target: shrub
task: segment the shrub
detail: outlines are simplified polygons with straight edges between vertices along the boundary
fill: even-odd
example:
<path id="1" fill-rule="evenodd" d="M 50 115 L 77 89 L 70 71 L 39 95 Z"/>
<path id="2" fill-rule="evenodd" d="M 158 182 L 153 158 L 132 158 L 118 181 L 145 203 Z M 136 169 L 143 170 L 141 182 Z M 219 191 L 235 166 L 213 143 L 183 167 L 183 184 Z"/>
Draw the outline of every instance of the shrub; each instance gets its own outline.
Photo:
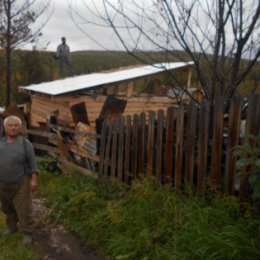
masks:
<path id="1" fill-rule="evenodd" d="M 237 162 L 237 168 L 239 171 L 239 177 L 242 178 L 246 178 L 250 184 L 252 188 L 253 192 L 253 199 L 258 200 L 256 199 L 260 199 L 260 136 L 255 136 L 252 135 L 248 136 L 249 140 L 249 144 L 246 144 L 242 145 L 235 148 L 235 151 L 239 158 Z M 252 142 L 255 145 L 251 145 Z"/>

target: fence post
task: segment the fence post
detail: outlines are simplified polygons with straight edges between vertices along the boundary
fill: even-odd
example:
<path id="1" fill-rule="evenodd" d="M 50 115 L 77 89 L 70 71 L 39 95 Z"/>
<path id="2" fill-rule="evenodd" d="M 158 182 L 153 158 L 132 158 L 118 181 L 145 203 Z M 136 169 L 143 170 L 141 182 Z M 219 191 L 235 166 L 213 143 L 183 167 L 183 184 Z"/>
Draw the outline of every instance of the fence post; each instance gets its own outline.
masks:
<path id="1" fill-rule="evenodd" d="M 182 172 L 183 166 L 182 168 L 183 160 L 183 139 L 184 119 L 184 109 L 182 105 L 178 108 L 177 112 L 177 116 L 176 135 L 176 154 L 175 159 L 176 157 L 175 166 L 175 187 L 176 191 L 180 191 L 181 185 L 181 180 Z"/>
<path id="2" fill-rule="evenodd" d="M 229 123 L 228 126 L 229 127 L 228 134 L 228 141 L 226 149 L 226 160 L 224 186 L 224 190 L 230 194 L 234 194 L 235 174 L 236 168 L 235 170 L 235 165 L 237 157 L 232 149 L 233 148 L 238 145 L 239 138 L 241 110 L 241 98 L 239 97 L 233 97 L 230 103 L 229 119 Z"/>
<path id="3" fill-rule="evenodd" d="M 139 145 L 138 140 L 138 135 L 139 125 L 138 127 L 139 122 L 139 118 L 137 114 L 135 114 L 133 118 L 133 137 L 132 158 L 132 168 L 133 178 L 135 179 L 137 177 L 138 165 L 138 149 Z"/>
<path id="4" fill-rule="evenodd" d="M 129 183 L 130 169 L 130 164 L 131 146 L 131 116 L 127 116 L 126 129 L 125 147 L 125 174 L 124 179 L 126 183 Z"/>
<path id="5" fill-rule="evenodd" d="M 156 165 L 156 178 L 158 183 L 161 183 L 162 181 L 162 160 L 163 136 L 163 130 L 164 114 L 163 110 L 159 110 L 158 113 L 157 129 L 156 148 L 156 161 L 155 159 Z"/>
<path id="6" fill-rule="evenodd" d="M 111 179 L 114 180 L 115 180 L 116 176 L 116 162 L 117 158 L 118 144 L 118 120 L 114 121 L 113 121 L 111 126 L 112 130 L 112 137 L 111 158 Z"/>
<path id="7" fill-rule="evenodd" d="M 102 125 L 101 136 L 100 152 L 99 167 L 99 179 L 101 179 L 104 173 L 104 168 L 105 152 L 106 145 L 107 131 L 107 125 L 106 121 L 103 121 Z"/>
<path id="8" fill-rule="evenodd" d="M 219 97 L 215 100 L 214 109 L 214 116 L 213 121 L 214 119 L 213 126 L 213 140 L 211 154 L 211 179 L 214 184 L 219 185 L 220 183 L 221 164 L 222 150 L 222 144 L 223 124 L 223 118 L 224 104 L 223 97 Z"/>
<path id="9" fill-rule="evenodd" d="M 145 168 L 144 164 L 145 165 L 146 158 L 145 153 L 146 140 L 147 136 L 146 129 L 146 117 L 145 113 L 142 113 L 140 116 L 140 134 L 139 143 L 140 141 L 139 148 L 139 160 L 138 158 L 139 164 L 139 173 L 142 173 L 144 175 Z"/>
<path id="10" fill-rule="evenodd" d="M 197 110 L 196 106 L 194 102 L 191 102 L 189 106 L 187 118 L 187 124 L 186 141 L 185 160 L 185 174 L 186 180 L 189 185 L 193 185 L 194 162 L 194 156 L 195 142 L 196 132 L 197 114 Z"/>
<path id="11" fill-rule="evenodd" d="M 148 135 L 147 152 L 147 176 L 152 176 L 153 174 L 154 153 L 154 135 L 155 117 L 155 112 L 151 111 L 149 112 L 148 127 Z"/>
<path id="12" fill-rule="evenodd" d="M 173 157 L 174 137 L 174 126 L 175 112 L 173 107 L 170 107 L 167 111 L 166 130 L 166 135 L 165 154 L 165 183 L 170 183 L 172 180 L 171 174 L 172 176 L 173 161 Z"/>
<path id="13" fill-rule="evenodd" d="M 123 181 L 123 170 L 124 152 L 124 137 L 125 121 L 123 117 L 122 117 L 119 122 L 119 141 L 118 158 L 118 174 L 117 174 L 120 181 Z"/>
<path id="14" fill-rule="evenodd" d="M 208 134 L 209 128 L 209 105 L 208 101 L 206 101 L 201 104 L 199 114 L 199 128 L 198 139 L 199 137 L 198 144 L 198 174 L 197 172 L 198 178 L 198 179 L 197 187 L 199 195 L 203 195 L 205 191 L 206 182 L 205 184 L 206 179 L 207 169 L 208 147 L 208 140 L 209 132 Z"/>
<path id="15" fill-rule="evenodd" d="M 113 130 L 113 126 L 111 122 L 110 122 L 106 125 L 108 125 L 108 129 L 107 140 L 104 159 L 104 177 L 107 178 L 108 178 L 109 173 L 108 169 L 110 165 L 111 166 L 110 154 L 111 148 L 112 135 L 113 131 L 111 130 Z"/>

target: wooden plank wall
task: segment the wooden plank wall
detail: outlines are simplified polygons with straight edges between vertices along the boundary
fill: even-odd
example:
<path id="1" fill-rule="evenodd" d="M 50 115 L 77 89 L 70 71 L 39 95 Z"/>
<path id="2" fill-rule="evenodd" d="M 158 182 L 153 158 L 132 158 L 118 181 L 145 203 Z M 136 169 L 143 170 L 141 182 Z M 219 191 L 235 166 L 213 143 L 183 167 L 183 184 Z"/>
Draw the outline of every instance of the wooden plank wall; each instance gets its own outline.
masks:
<path id="1" fill-rule="evenodd" d="M 96 120 L 99 117 L 106 99 L 106 96 L 103 95 L 99 96 L 81 96 L 83 95 L 65 96 L 52 97 L 37 94 L 31 96 L 31 126 L 38 127 L 42 124 L 46 124 L 48 118 L 54 113 L 56 113 L 57 119 L 57 124 L 65 126 L 74 126 L 74 122 L 71 113 L 70 108 L 76 104 L 83 102 L 85 102 L 88 118 L 89 122 L 91 126 L 95 126 Z M 165 97 L 133 97 L 135 96 L 127 98 L 127 104 L 123 116 L 139 114 L 145 111 L 146 115 L 146 118 L 148 118 L 149 111 L 157 111 L 160 109 L 166 111 L 169 106 L 177 103 L 173 99 Z"/>
<path id="2" fill-rule="evenodd" d="M 202 195 L 205 193 L 207 180 L 211 180 L 213 184 L 221 190 L 230 194 L 240 193 L 243 198 L 248 191 L 248 183 L 244 182 L 238 183 L 235 166 L 237 159 L 232 148 L 240 144 L 249 143 L 249 138 L 240 135 L 240 125 L 242 99 L 234 97 L 230 104 L 228 129 L 224 135 L 223 115 L 224 111 L 224 103 L 222 97 L 216 100 L 213 110 L 210 111 L 209 103 L 204 101 L 199 108 L 194 103 L 190 104 L 186 113 L 182 106 L 175 108 L 171 107 L 165 113 L 162 109 L 157 113 L 153 112 L 149 113 L 147 125 L 144 113 L 113 122 L 105 122 L 102 129 L 99 174 L 100 178 L 116 180 L 128 183 L 140 176 L 151 176 L 161 183 L 172 183 L 177 190 L 181 190 L 186 182 L 191 185 Z M 246 134 L 260 135 L 260 95 L 254 95 L 250 100 L 246 120 Z"/>

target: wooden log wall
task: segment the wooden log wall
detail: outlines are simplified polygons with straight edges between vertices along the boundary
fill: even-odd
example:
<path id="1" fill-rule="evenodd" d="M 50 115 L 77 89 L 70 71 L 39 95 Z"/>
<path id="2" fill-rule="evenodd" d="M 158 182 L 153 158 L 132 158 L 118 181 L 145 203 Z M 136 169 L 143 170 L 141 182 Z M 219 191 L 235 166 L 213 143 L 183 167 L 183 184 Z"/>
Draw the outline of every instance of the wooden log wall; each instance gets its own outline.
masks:
<path id="1" fill-rule="evenodd" d="M 89 120 L 91 126 L 95 126 L 96 121 L 99 117 L 107 97 L 103 95 L 98 96 L 90 95 L 86 96 L 80 95 L 68 96 L 70 95 L 62 96 L 52 97 L 45 95 L 36 94 L 31 96 L 31 115 L 30 122 L 32 127 L 38 127 L 42 124 L 46 124 L 47 120 L 52 114 L 56 114 L 57 118 L 57 124 L 65 126 L 75 126 L 74 124 L 73 117 L 70 110 L 73 105 L 83 102 L 85 102 L 88 120 Z M 176 104 L 176 101 L 170 98 L 166 97 L 146 96 L 148 97 L 140 96 L 136 97 L 132 96 L 132 97 L 127 98 L 127 104 L 123 116 L 131 116 L 145 112 L 148 119 L 148 111 L 156 111 L 160 110 L 166 111 L 169 106 Z M 126 97 L 122 97 L 122 99 L 126 99 Z"/>

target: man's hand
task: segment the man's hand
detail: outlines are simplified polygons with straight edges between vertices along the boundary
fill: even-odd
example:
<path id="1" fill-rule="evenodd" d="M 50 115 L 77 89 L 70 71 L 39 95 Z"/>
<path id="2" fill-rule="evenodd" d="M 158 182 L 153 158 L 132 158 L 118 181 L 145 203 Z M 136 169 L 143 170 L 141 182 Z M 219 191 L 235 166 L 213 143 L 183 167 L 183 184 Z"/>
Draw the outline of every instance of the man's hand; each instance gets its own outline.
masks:
<path id="1" fill-rule="evenodd" d="M 33 193 L 37 188 L 38 183 L 37 180 L 37 174 L 36 173 L 32 173 L 31 179 L 30 182 L 30 188 Z"/>
<path id="2" fill-rule="evenodd" d="M 60 58 L 59 55 L 55 54 L 54 53 L 53 57 L 56 61 L 57 60 Z"/>

